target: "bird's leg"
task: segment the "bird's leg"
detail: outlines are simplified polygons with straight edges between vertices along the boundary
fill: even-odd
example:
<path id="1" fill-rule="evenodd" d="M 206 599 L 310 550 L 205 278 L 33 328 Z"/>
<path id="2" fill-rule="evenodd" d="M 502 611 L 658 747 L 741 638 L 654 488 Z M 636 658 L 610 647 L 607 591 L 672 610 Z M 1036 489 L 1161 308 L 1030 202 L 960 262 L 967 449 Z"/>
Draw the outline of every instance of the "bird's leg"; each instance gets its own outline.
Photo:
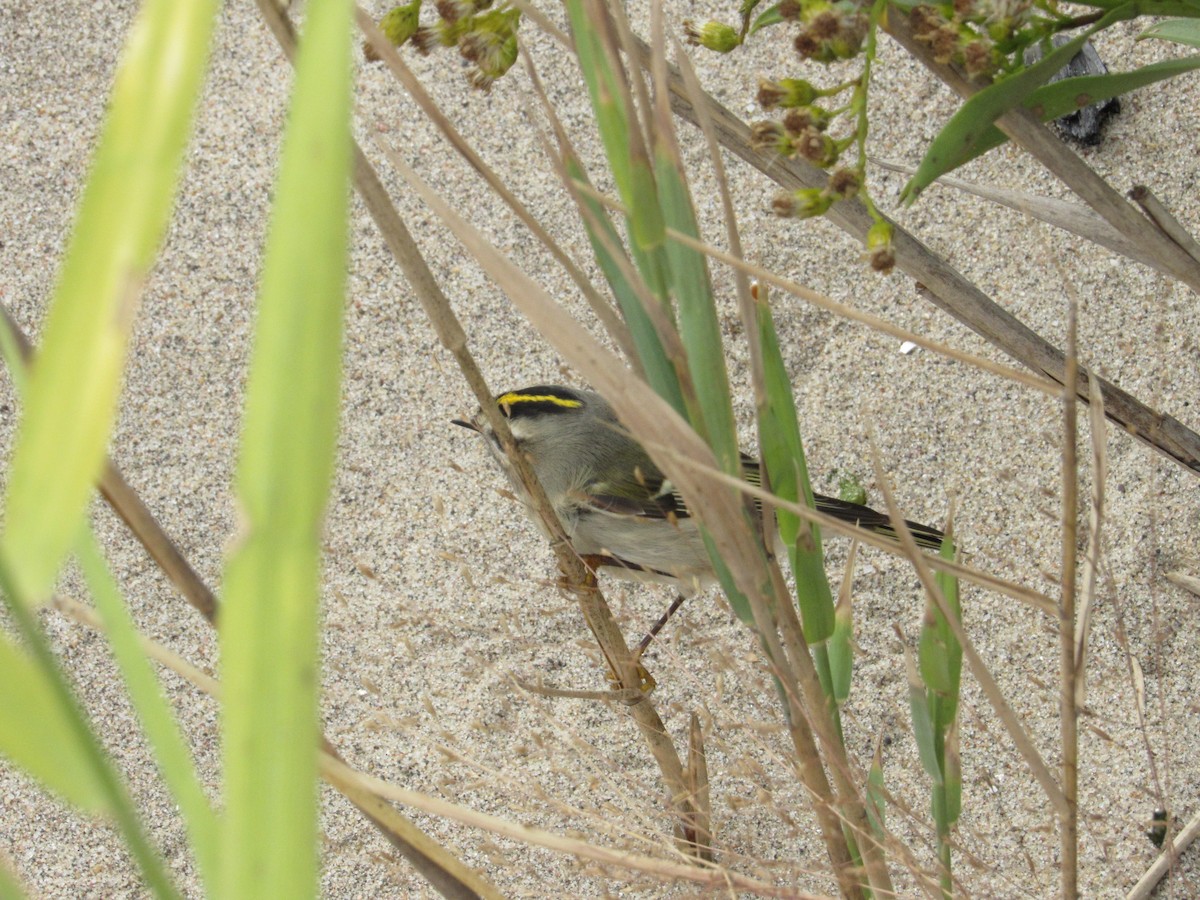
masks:
<path id="1" fill-rule="evenodd" d="M 639 659 L 657 635 L 666 625 L 672 616 L 681 606 L 686 599 L 684 593 L 679 593 L 668 609 L 660 618 L 641 641 L 634 653 L 634 658 Z"/>
<path id="2" fill-rule="evenodd" d="M 602 554 L 587 554 L 579 556 L 587 572 L 585 584 L 573 590 L 594 591 L 598 590 L 596 573 L 602 566 L 611 566 L 618 562 L 615 558 Z M 633 655 L 640 689 L 644 693 L 648 693 L 654 689 L 656 683 L 652 675 L 638 662 L 643 648 L 639 648 Z M 610 661 L 608 679 L 613 686 L 620 687 L 620 679 Z M 561 587 L 565 579 L 560 579 Z"/>

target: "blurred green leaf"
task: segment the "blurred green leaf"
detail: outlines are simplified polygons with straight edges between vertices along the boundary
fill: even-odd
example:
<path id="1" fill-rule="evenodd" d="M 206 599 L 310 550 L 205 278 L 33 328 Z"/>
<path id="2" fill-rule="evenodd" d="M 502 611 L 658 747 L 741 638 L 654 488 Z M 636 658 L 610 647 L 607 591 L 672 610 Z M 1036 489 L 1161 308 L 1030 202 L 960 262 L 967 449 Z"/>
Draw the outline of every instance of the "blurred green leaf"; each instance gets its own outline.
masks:
<path id="1" fill-rule="evenodd" d="M 780 11 L 780 4 L 774 4 L 766 10 L 759 14 L 747 31 L 747 36 L 751 35 L 761 29 L 775 25 L 785 21 Z"/>
<path id="2" fill-rule="evenodd" d="M 223 897 L 310 897 L 316 895 L 316 792 L 319 684 L 317 632 L 322 521 L 332 477 L 339 409 L 342 315 L 345 287 L 348 187 L 351 159 L 349 124 L 351 88 L 350 32 L 352 5 L 348 0 L 312 0 L 297 53 L 294 86 L 266 252 L 237 480 L 242 526 L 225 571 L 220 633 L 223 692 L 225 815 L 221 848 Z"/>
<path id="3" fill-rule="evenodd" d="M 90 529 L 85 527 L 77 544 L 77 554 L 86 580 L 106 629 L 106 634 L 134 707 L 173 797 L 183 815 L 190 843 L 209 894 L 215 893 L 218 872 L 217 819 L 199 782 L 192 757 L 148 659 L 142 649 L 136 627 Z"/>
<path id="4" fill-rule="evenodd" d="M 1138 35 L 1138 40 L 1153 39 L 1159 39 L 1178 43 L 1193 47 L 1200 48 L 1200 21 L 1189 19 L 1173 19 L 1155 24 Z"/>
<path id="5" fill-rule="evenodd" d="M 92 759 L 81 746 L 68 712 L 64 711 L 54 687 L 37 663 L 0 632 L 0 753 L 64 799 L 85 810 L 97 812 L 109 809 L 108 795 L 92 764 Z"/>
<path id="6" fill-rule="evenodd" d="M 21 883 L 5 864 L 6 860 L 0 856 L 0 899 L 5 900 L 22 900 L 29 895 Z"/>
<path id="7" fill-rule="evenodd" d="M 136 20 L 119 63 L 108 110 L 45 326 L 41 353 L 29 380 L 24 414 L 9 470 L 2 547 L 21 598 L 38 604 L 47 598 L 60 564 L 77 536 L 78 525 L 103 463 L 119 394 L 127 342 L 144 285 L 166 227 L 204 71 L 217 4 L 214 0 L 147 0 Z"/>

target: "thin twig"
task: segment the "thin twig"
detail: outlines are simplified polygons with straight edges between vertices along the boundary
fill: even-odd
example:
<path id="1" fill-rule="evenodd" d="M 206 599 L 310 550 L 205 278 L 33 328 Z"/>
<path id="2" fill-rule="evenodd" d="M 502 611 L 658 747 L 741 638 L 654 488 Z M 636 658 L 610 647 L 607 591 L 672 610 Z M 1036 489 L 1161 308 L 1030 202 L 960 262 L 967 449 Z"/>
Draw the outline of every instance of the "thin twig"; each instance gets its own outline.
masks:
<path id="1" fill-rule="evenodd" d="M 1075 640 L 1076 573 L 1077 569 L 1076 541 L 1078 514 L 1077 405 L 1075 392 L 1067 390 L 1063 394 L 1062 500 L 1061 574 L 1060 578 L 1061 594 L 1059 613 L 1060 672 L 1060 735 L 1062 754 L 1061 785 L 1065 802 L 1060 814 L 1060 884 L 1062 898 L 1076 898 L 1078 890 L 1078 721 L 1075 703 L 1077 684 Z M 1069 384 L 1075 379 L 1077 364 L 1076 350 L 1078 303 L 1073 293 L 1069 293 L 1067 317 L 1067 334 L 1066 379 Z"/>
<path id="2" fill-rule="evenodd" d="M 1188 823 L 1186 827 L 1177 835 L 1174 840 L 1160 855 L 1133 888 L 1126 896 L 1126 900 L 1148 900 L 1157 885 L 1171 869 L 1180 855 L 1200 834 L 1200 813 L 1197 813 Z"/>
<path id="3" fill-rule="evenodd" d="M 1093 394 L 1089 411 L 1091 439 L 1093 452 L 1092 498 L 1090 508 L 1088 545 L 1084 560 L 1083 581 L 1081 593 L 1082 604 L 1078 611 L 1075 628 L 1076 708 L 1083 708 L 1086 699 L 1087 667 L 1091 614 L 1095 603 L 1103 545 L 1102 534 L 1104 520 L 1106 479 L 1108 470 L 1106 441 L 1107 437 L 1107 425 L 1103 413 L 1103 402 L 1096 385 L 1092 382 Z"/>

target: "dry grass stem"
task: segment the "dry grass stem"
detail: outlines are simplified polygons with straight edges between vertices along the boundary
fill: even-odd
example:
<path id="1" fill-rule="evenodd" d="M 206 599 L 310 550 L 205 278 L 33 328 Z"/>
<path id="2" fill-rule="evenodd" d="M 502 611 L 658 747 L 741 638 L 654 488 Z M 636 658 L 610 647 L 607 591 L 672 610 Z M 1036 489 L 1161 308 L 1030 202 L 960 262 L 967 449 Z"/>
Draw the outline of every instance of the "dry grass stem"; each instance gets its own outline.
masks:
<path id="1" fill-rule="evenodd" d="M 1094 380 L 1091 384 L 1092 396 L 1089 409 L 1093 472 L 1087 549 L 1083 562 L 1083 574 L 1080 606 L 1075 623 L 1074 642 L 1075 646 L 1076 708 L 1082 708 L 1085 704 L 1087 680 L 1087 655 L 1092 613 L 1096 599 L 1097 586 L 1101 562 L 1106 479 L 1108 473 L 1107 440 L 1107 427 L 1103 412 L 1103 399 Z"/>
<path id="2" fill-rule="evenodd" d="M 745 891 L 755 896 L 786 898 L 793 900 L 828 900 L 825 896 L 774 885 L 718 867 L 679 863 L 602 847 L 541 829 L 528 827 L 431 796 L 402 788 L 360 772 L 326 749 L 321 756 L 322 775 L 326 781 L 362 808 L 370 816 L 397 815 L 390 806 L 368 803 L 371 799 L 397 803 L 533 846 L 669 880 L 673 879 L 718 889 Z M 141 642 L 146 654 L 210 696 L 220 699 L 220 683 L 172 651 L 143 636 Z M 89 607 L 67 597 L 56 596 L 53 605 L 69 617 L 98 631 L 104 631 L 99 616 Z M 501 897 L 500 893 L 480 881 L 476 895 L 486 897 Z M 471 896 L 467 894 L 451 893 L 446 896 Z"/>
<path id="3" fill-rule="evenodd" d="M 1137 204 L 1164 236 L 1194 260 L 1200 263 L 1200 245 L 1178 220 L 1145 185 L 1135 185 L 1129 192 L 1129 197 Z"/>
<path id="4" fill-rule="evenodd" d="M 1078 430 L 1076 393 L 1071 390 L 1063 390 L 1063 399 L 1061 551 L 1059 626 L 1060 662 L 1059 706 L 1062 761 L 1062 789 L 1066 806 L 1060 812 L 1060 888 L 1063 898 L 1078 896 L 1078 713 L 1075 702 L 1078 687 L 1075 649 L 1078 498 L 1078 469 L 1077 450 Z M 1077 376 L 1077 326 L 1078 304 L 1075 295 L 1069 292 L 1067 316 L 1066 384 L 1074 383 Z"/>
<path id="5" fill-rule="evenodd" d="M 991 201 L 1081 237 L 1131 259 L 1156 268 L 1157 259 L 1144 254 L 1136 243 L 1128 239 L 1087 206 L 1069 201 L 1036 195 L 1028 192 L 979 184 L 955 176 L 945 175 L 935 180 L 932 185 L 941 185 Z M 870 157 L 871 164 L 880 168 L 908 175 L 916 174 L 915 166 Z M 1165 274 L 1171 274 L 1161 269 L 1157 269 Z"/>
<path id="6" fill-rule="evenodd" d="M 960 621 L 954 616 L 934 578 L 928 557 L 921 553 L 906 525 L 880 461 L 878 451 L 872 438 L 872 458 L 876 481 L 884 497 L 887 509 L 902 546 L 909 557 L 925 591 L 945 618 L 948 626 L 961 646 L 964 659 L 988 701 L 1024 759 L 1031 773 L 1038 782 L 1057 815 L 1064 816 L 1067 810 L 1067 800 L 1030 736 L 1005 698 L 994 677 L 976 651 Z"/>

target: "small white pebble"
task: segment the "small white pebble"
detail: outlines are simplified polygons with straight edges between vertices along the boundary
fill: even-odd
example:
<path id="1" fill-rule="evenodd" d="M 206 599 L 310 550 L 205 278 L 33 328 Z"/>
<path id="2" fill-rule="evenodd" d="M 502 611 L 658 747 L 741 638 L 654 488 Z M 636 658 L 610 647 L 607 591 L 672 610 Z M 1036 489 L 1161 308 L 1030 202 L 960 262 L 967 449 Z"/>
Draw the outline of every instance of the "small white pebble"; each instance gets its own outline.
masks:
<path id="1" fill-rule="evenodd" d="M 900 347 L 900 353 L 906 355 L 910 354 L 919 347 L 918 345 L 911 341 L 904 341 Z"/>

